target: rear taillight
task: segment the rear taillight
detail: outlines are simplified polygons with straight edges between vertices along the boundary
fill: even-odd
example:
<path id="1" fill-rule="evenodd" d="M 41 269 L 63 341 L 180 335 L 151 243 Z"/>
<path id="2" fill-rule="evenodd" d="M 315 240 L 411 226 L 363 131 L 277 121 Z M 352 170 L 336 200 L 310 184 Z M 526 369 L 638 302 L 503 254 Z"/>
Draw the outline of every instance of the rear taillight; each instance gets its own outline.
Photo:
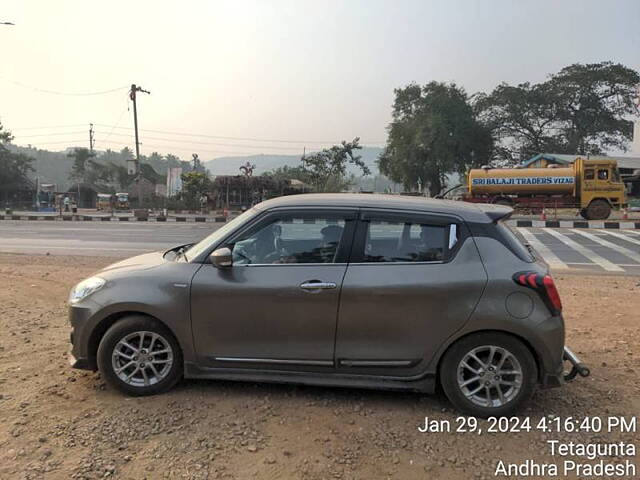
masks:
<path id="1" fill-rule="evenodd" d="M 562 310 L 562 305 L 561 300 L 553 279 L 550 275 L 544 275 L 534 272 L 518 272 L 512 277 L 517 284 L 536 290 L 554 315 L 559 314 Z"/>

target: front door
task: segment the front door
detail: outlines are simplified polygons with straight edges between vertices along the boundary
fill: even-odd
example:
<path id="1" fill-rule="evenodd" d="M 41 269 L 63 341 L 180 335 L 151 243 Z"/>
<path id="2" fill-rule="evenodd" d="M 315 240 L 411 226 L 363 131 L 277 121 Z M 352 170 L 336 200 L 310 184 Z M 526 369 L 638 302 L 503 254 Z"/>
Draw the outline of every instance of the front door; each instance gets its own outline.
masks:
<path id="1" fill-rule="evenodd" d="M 364 374 L 412 375 L 423 371 L 431 358 L 444 341 L 467 321 L 479 300 L 487 278 L 475 245 L 461 219 L 406 213 L 396 214 L 372 211 L 363 213 L 355 237 L 352 256 L 343 285 L 339 315 L 336 348 L 336 364 L 343 373 Z"/>
<path id="2" fill-rule="evenodd" d="M 201 361 L 212 366 L 254 368 L 286 368 L 292 365 L 313 368 L 333 366 L 335 336 L 339 295 L 346 268 L 346 261 L 354 230 L 355 212 L 342 210 L 324 211 L 269 212 L 248 229 L 226 243 L 233 253 L 233 267 L 220 269 L 208 264 L 202 266 L 193 279 L 191 289 L 192 321 L 195 347 Z"/>

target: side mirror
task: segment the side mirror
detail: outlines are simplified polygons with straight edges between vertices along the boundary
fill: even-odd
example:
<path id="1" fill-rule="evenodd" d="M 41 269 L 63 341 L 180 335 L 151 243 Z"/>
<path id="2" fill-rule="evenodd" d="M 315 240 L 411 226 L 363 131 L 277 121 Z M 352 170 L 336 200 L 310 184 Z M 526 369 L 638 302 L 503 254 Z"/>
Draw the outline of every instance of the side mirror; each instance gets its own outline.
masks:
<path id="1" fill-rule="evenodd" d="M 212 252 L 209 257 L 210 261 L 215 267 L 220 268 L 226 268 L 231 267 L 233 263 L 232 252 L 228 247 L 222 247 L 224 248 L 219 248 Z"/>

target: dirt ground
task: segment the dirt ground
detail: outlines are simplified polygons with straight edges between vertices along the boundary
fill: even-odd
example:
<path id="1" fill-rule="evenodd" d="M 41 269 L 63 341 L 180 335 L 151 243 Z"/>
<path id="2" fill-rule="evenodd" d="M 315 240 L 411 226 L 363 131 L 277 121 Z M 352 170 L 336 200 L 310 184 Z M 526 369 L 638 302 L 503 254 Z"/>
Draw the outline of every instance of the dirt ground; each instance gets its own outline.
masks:
<path id="1" fill-rule="evenodd" d="M 495 460 L 522 461 L 527 458 L 550 460 L 546 439 L 610 442 L 635 439 L 635 434 L 567 434 L 532 432 L 501 434 L 419 433 L 425 417 L 454 421 L 457 415 L 442 395 L 429 396 L 403 393 L 206 381 L 184 381 L 168 394 L 146 398 L 128 398 L 107 388 L 97 373 L 73 370 L 67 365 L 68 333 L 65 303 L 70 286 L 111 261 L 86 257 L 0 255 L 0 478 L 115 478 L 336 479 L 494 478 Z M 565 307 L 568 342 L 592 368 L 592 376 L 558 389 L 537 392 L 529 408 L 522 413 L 536 421 L 543 416 L 578 417 L 638 414 L 640 403 L 640 277 L 581 276 L 564 274 L 556 276 Z"/>

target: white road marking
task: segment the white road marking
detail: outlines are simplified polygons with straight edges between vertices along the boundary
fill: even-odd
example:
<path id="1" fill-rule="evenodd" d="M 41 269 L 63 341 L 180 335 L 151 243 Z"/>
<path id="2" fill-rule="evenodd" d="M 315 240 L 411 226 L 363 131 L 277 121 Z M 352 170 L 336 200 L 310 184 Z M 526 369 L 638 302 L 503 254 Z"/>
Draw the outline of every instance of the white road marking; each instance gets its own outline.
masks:
<path id="1" fill-rule="evenodd" d="M 624 240 L 628 242 L 640 245 L 640 240 L 635 239 L 621 233 L 612 231 L 608 231 L 607 234 Z"/>
<path id="2" fill-rule="evenodd" d="M 564 269 L 568 268 L 567 264 L 560 260 L 555 253 L 551 251 L 548 246 L 544 245 L 541 241 L 536 238 L 535 235 L 525 228 L 519 227 L 518 229 L 520 232 L 536 251 L 538 251 L 544 259 L 551 267 L 560 269 Z"/>
<path id="3" fill-rule="evenodd" d="M 576 242 L 568 237 L 553 229 L 547 229 L 546 232 L 555 237 L 563 243 L 577 251 L 584 256 L 607 271 L 623 272 L 624 269 L 597 254 L 593 251 Z"/>
<path id="4" fill-rule="evenodd" d="M 591 266 L 594 264 L 590 262 L 565 262 L 569 265 L 576 265 Z M 640 264 L 617 264 L 618 266 L 623 267 L 640 267 Z"/>
<path id="5" fill-rule="evenodd" d="M 599 244 L 609 248 L 626 256 L 639 263 L 640 265 L 640 253 L 631 250 L 608 241 L 586 232 L 574 230 L 581 235 Z"/>

